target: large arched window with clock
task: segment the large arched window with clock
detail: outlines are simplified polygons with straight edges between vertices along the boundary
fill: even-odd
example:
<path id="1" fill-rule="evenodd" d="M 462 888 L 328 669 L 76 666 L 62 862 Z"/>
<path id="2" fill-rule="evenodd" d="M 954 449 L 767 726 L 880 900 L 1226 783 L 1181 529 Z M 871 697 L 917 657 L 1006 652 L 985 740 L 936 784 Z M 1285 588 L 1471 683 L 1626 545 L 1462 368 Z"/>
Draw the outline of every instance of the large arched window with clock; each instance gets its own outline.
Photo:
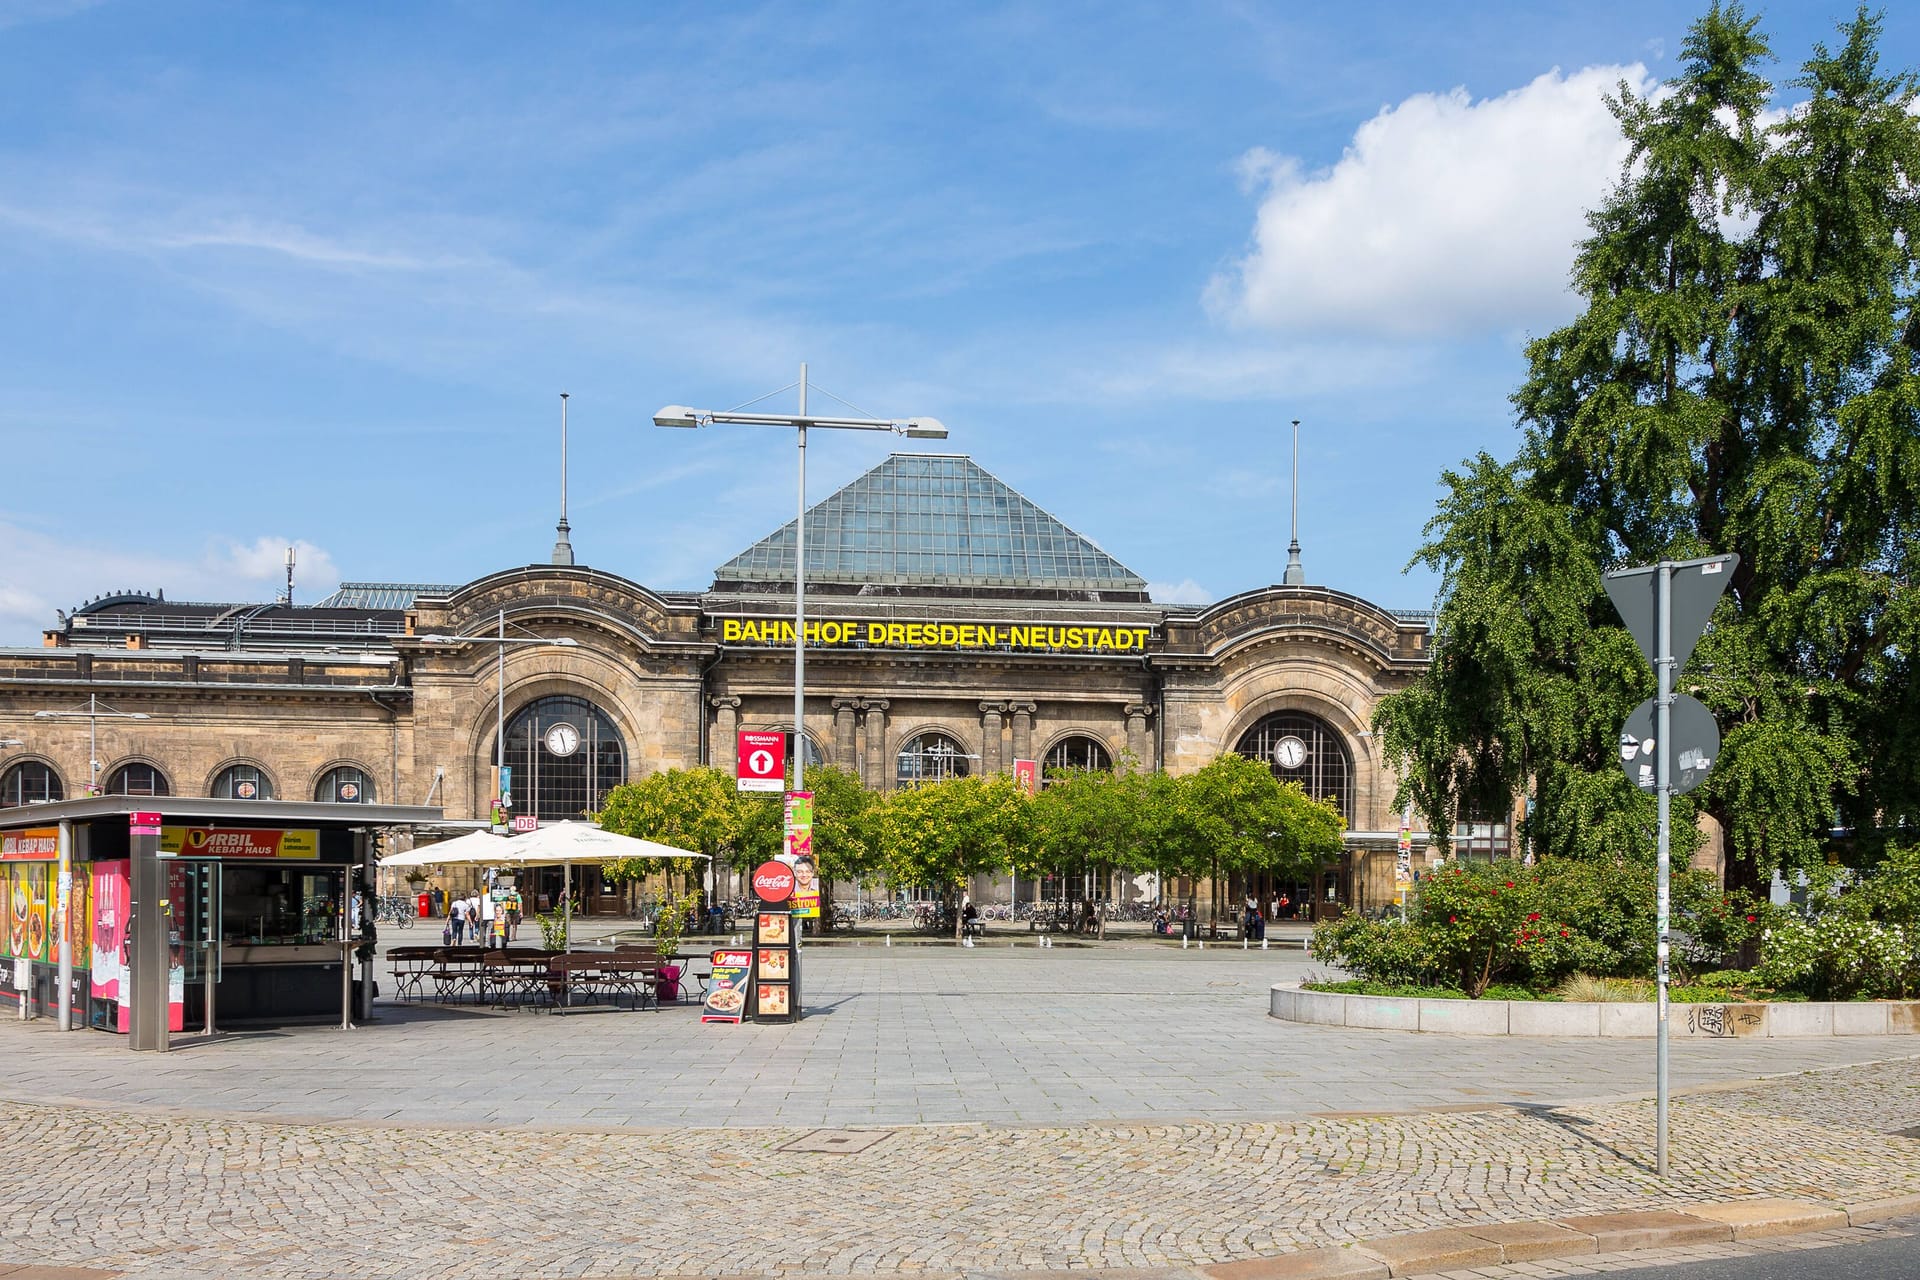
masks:
<path id="1" fill-rule="evenodd" d="M 1281 781 L 1300 782 L 1308 795 L 1316 799 L 1332 799 L 1350 827 L 1353 822 L 1353 765 L 1344 741 L 1324 721 L 1298 712 L 1283 712 L 1264 717 L 1244 734 L 1235 749 L 1237 753 L 1267 764 Z"/>
<path id="2" fill-rule="evenodd" d="M 613 719 L 587 700 L 570 696 L 547 696 L 522 708 L 507 721 L 505 759 L 512 772 L 513 815 L 531 814 L 544 820 L 578 819 L 603 807 L 607 792 L 626 781 L 626 748 Z"/>

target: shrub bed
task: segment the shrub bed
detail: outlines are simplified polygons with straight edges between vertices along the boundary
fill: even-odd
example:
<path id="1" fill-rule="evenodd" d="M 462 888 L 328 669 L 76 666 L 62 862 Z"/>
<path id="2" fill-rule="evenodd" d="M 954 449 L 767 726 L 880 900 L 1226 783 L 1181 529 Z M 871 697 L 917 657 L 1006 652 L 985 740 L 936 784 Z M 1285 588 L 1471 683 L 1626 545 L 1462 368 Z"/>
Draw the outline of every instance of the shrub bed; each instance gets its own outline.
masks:
<path id="1" fill-rule="evenodd" d="M 1652 999 L 1656 939 L 1654 870 L 1646 865 L 1551 859 L 1537 865 L 1444 863 L 1426 872 L 1410 896 L 1407 921 L 1374 921 L 1352 916 L 1318 926 L 1309 945 L 1315 958 L 1348 971 L 1378 994 L 1489 997 L 1508 987 L 1536 999 L 1556 990 L 1566 999 Z M 1920 847 L 1893 847 L 1875 865 L 1857 870 L 1826 869 L 1814 879 L 1806 907 L 1777 907 L 1745 893 L 1725 893 L 1706 874 L 1686 869 L 1672 875 L 1672 1000 L 1691 1003 L 1732 1003 L 1759 1000 L 1843 1001 L 1920 996 Z M 1622 995 L 1571 995 L 1565 983 L 1618 981 Z M 1314 984 L 1318 990 L 1353 990 L 1345 986 Z"/>

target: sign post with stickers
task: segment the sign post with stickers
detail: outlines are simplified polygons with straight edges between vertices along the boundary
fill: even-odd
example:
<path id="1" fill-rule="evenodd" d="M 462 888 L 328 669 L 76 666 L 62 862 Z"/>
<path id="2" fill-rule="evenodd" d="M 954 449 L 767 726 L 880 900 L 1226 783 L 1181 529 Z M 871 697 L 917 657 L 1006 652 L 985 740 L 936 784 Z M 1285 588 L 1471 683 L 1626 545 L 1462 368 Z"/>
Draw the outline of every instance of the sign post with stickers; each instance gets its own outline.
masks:
<path id="1" fill-rule="evenodd" d="M 797 1021 L 800 1010 L 800 964 L 792 913 L 787 909 L 796 888 L 793 868 L 776 859 L 762 864 L 753 874 L 752 885 L 760 908 L 756 915 L 751 977 L 753 1015 L 756 1021 Z"/>
<path id="2" fill-rule="evenodd" d="M 1657 793 L 1656 854 L 1656 1174 L 1667 1176 L 1669 1065 L 1670 800 L 1703 781 L 1718 753 L 1719 735 L 1708 708 L 1686 695 L 1674 693 L 1674 678 L 1692 653 L 1739 564 L 1739 556 L 1730 554 L 1619 570 L 1603 575 L 1603 588 L 1656 674 L 1656 696 L 1630 716 L 1621 735 L 1621 763 L 1636 786 Z"/>

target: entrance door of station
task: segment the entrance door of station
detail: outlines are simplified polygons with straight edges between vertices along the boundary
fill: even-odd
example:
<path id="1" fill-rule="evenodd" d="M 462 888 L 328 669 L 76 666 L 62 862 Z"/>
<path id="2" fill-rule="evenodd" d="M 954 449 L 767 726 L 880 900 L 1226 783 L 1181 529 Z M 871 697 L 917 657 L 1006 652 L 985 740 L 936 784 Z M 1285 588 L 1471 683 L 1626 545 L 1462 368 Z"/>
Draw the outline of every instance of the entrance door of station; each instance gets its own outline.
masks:
<path id="1" fill-rule="evenodd" d="M 183 977 L 183 1016 L 188 1026 L 198 1020 L 201 1030 L 210 1034 L 215 1029 L 216 991 L 221 978 L 222 864 L 219 860 L 181 859 L 169 863 L 170 933 L 171 963 L 180 967 Z"/>

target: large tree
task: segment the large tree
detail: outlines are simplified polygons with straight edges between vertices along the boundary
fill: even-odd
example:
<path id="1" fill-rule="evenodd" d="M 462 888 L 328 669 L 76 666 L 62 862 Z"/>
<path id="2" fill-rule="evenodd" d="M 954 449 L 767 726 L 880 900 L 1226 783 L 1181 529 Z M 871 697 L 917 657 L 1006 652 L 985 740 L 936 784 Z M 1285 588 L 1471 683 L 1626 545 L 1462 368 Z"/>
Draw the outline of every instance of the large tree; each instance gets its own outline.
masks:
<path id="1" fill-rule="evenodd" d="M 1447 491 L 1418 558 L 1443 576 L 1433 667 L 1420 685 L 1384 701 L 1376 716 L 1390 750 L 1410 762 L 1409 794 L 1439 834 L 1460 817 L 1503 814 L 1529 788 L 1534 802 L 1521 834 L 1535 852 L 1620 857 L 1651 850 L 1652 800 L 1629 787 L 1617 765 L 1617 734 L 1628 710 L 1653 690 L 1653 678 L 1601 592 L 1603 571 L 1730 550 L 1742 563 L 1679 685 L 1715 711 L 1725 740 L 1709 784 L 1674 811 L 1680 825 L 1700 807 L 1727 832 L 1730 881 L 1749 885 L 1816 860 L 1833 821 L 1867 829 L 1910 819 L 1920 785 L 1919 693 L 1909 675 L 1920 625 L 1913 575 L 1920 531 L 1920 314 L 1914 310 L 1920 207 L 1920 133 L 1914 76 L 1878 68 L 1879 20 L 1863 11 L 1841 29 L 1839 47 L 1818 46 L 1792 85 L 1806 98 L 1771 120 L 1766 40 L 1737 5 L 1715 5 L 1689 32 L 1680 76 L 1649 98 L 1623 87 L 1612 105 L 1632 153 L 1611 198 L 1593 215 L 1572 276 L 1585 308 L 1571 324 L 1530 344 L 1528 378 L 1513 398 L 1525 438 L 1511 462 L 1482 455 L 1443 477 Z"/>

